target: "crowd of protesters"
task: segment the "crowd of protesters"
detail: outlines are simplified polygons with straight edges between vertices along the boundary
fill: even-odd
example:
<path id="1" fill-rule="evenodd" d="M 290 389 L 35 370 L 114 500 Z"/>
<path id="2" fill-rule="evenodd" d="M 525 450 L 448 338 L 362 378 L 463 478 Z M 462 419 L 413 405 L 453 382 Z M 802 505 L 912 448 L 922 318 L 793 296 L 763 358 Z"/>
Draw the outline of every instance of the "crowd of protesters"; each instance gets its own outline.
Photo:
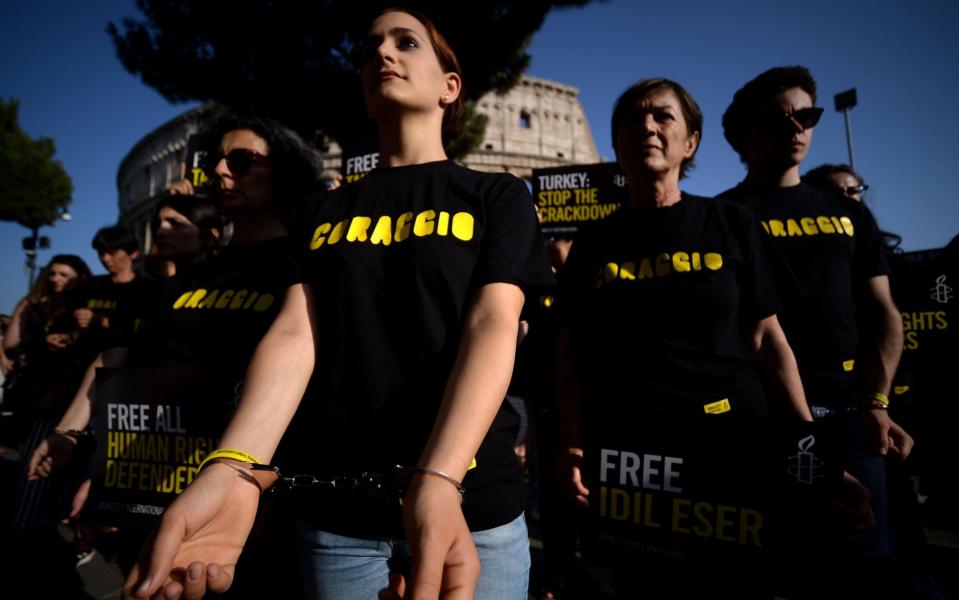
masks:
<path id="1" fill-rule="evenodd" d="M 894 380 L 906 337 L 889 278 L 894 236 L 881 232 L 862 196 L 869 186 L 849 167 L 828 164 L 799 176 L 819 117 L 814 79 L 803 66 L 766 70 L 735 93 L 722 119 L 724 135 L 747 169 L 743 182 L 714 199 L 687 194 L 680 187 L 702 142 L 704 114 L 684 86 L 666 79 L 643 79 L 623 92 L 612 111 L 612 140 L 627 182 L 628 198 L 615 214 L 566 238 L 543 238 L 526 184 L 510 175 L 473 172 L 449 160 L 444 149 L 463 112 L 465 83 L 454 50 L 426 16 L 389 9 L 372 22 L 363 49 L 362 85 L 369 113 L 379 126 L 379 166 L 358 182 L 325 187 L 313 152 L 294 132 L 267 118 L 224 110 L 207 123 L 203 136 L 214 197 L 200 197 L 182 180 L 156 205 L 151 249 L 121 225 L 102 228 L 92 242 L 108 275 L 95 277 L 76 255 L 55 255 L 8 321 L 2 346 L 5 465 L 1 516 L 21 562 L 35 589 L 80 598 L 74 570 L 98 550 L 117 562 L 126 577 L 124 597 L 200 597 L 208 591 L 235 597 L 382 598 L 733 597 L 945 597 L 933 582 L 920 582 L 922 531 L 910 475 L 928 476 L 940 507 L 954 493 L 941 473 L 903 467 L 918 436 L 920 452 L 956 455 L 947 438 L 952 425 L 897 411 Z M 592 553 L 583 513 L 601 498 L 588 471 L 609 430 L 642 420 L 672 424 L 677 439 L 702 423 L 743 422 L 747 438 L 780 422 L 837 424 L 842 477 L 829 506 L 812 507 L 835 531 L 810 529 L 788 558 L 808 562 L 801 575 L 769 562 L 731 569 L 720 554 L 697 560 L 631 552 Z M 141 373 L 151 369 L 214 371 L 223 391 L 207 401 L 219 442 L 207 450 L 191 484 L 157 516 L 133 525 L 113 521 L 90 507 L 103 454 L 96 449 L 99 380 L 115 372 Z M 957 347 L 944 344 L 912 386 L 937 391 Z M 528 524 L 535 522 L 544 555 L 532 579 Z M 953 277 L 956 243 L 936 263 Z M 60 526 L 71 524 L 74 544 L 65 548 Z"/>

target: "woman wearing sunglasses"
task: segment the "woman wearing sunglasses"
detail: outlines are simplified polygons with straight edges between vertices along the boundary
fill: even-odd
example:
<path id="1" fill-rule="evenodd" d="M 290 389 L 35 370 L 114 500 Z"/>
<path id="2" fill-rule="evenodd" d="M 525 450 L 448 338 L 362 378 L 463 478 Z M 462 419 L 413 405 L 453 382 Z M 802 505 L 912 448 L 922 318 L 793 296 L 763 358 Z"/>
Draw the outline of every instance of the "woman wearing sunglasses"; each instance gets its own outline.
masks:
<path id="1" fill-rule="evenodd" d="M 258 504 L 260 489 L 277 475 L 253 464 L 269 462 L 304 394 L 301 410 L 289 433 L 292 460 L 297 484 L 308 487 L 297 494 L 301 561 L 308 595 L 315 598 L 371 598 L 389 585 L 393 594 L 424 597 L 477 598 L 526 598 L 530 557 L 521 501 L 522 478 L 511 447 L 511 436 L 494 423 L 510 379 L 525 286 L 551 281 L 531 199 L 524 184 L 509 175 L 472 172 L 447 160 L 442 137 L 456 122 L 464 99 L 459 65 L 447 42 L 426 18 L 403 11 L 387 11 L 372 23 L 363 47 L 362 81 L 368 111 L 380 126 L 380 166 L 361 181 L 346 185 L 317 202 L 298 220 L 310 224 L 303 243 L 309 254 L 309 286 L 295 286 L 252 361 L 238 411 L 220 441 L 224 451 L 166 511 L 154 544 L 127 583 L 127 593 L 143 599 L 159 592 L 190 597 L 228 587 Z"/>
<path id="2" fill-rule="evenodd" d="M 802 181 L 821 189 L 832 190 L 839 194 L 859 202 L 863 201 L 863 196 L 869 187 L 862 178 L 849 165 L 835 164 L 823 164 L 808 171 L 802 176 Z"/>
<path id="3" fill-rule="evenodd" d="M 217 175 L 216 200 L 205 200 L 185 195 L 171 195 L 159 202 L 153 225 L 158 257 L 176 264 L 176 276 L 153 283 L 138 306 L 139 329 L 115 341 L 117 345 L 96 359 L 57 429 L 66 432 L 83 431 L 93 415 L 95 367 L 200 367 L 208 370 L 220 385 L 221 397 L 211 397 L 206 413 L 225 424 L 235 406 L 235 390 L 242 381 L 252 353 L 281 308 L 286 291 L 298 281 L 299 270 L 293 259 L 294 249 L 283 223 L 296 201 L 315 190 L 317 172 L 311 151 L 294 133 L 269 120 L 224 113 L 211 126 L 207 136 L 215 142 L 210 169 Z M 31 477 L 43 477 L 72 456 L 78 437 L 70 432 L 52 434 L 31 457 Z M 118 532 L 119 564 L 128 573 L 147 532 L 129 527 Z M 233 228 L 229 245 L 221 250 L 226 216 Z"/>

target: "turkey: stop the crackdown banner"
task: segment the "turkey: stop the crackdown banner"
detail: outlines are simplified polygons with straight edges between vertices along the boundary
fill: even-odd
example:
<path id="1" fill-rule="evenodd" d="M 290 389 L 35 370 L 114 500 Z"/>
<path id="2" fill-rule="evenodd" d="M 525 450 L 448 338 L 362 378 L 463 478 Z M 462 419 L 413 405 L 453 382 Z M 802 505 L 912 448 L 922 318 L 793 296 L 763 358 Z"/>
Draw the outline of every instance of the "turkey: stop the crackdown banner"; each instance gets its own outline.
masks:
<path id="1" fill-rule="evenodd" d="M 620 208 L 626 197 L 626 186 L 625 177 L 617 163 L 600 163 L 585 165 L 574 165 L 542 169 L 532 169 L 532 191 L 541 220 L 543 234 L 556 237 L 574 237 L 580 227 L 586 224 L 601 221 Z"/>

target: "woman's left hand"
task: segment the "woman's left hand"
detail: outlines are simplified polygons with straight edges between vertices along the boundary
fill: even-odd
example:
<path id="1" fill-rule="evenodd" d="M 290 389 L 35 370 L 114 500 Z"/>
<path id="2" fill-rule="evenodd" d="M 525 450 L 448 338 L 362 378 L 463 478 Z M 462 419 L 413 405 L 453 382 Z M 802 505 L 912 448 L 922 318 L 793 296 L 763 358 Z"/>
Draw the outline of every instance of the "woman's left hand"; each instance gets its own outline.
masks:
<path id="1" fill-rule="evenodd" d="M 417 472 L 404 497 L 403 510 L 404 527 L 414 558 L 412 576 L 408 586 L 398 582 L 397 588 L 408 587 L 404 597 L 414 600 L 433 600 L 439 598 L 453 600 L 472 598 L 480 573 L 480 561 L 461 508 L 461 497 L 455 486 L 441 478 Z"/>

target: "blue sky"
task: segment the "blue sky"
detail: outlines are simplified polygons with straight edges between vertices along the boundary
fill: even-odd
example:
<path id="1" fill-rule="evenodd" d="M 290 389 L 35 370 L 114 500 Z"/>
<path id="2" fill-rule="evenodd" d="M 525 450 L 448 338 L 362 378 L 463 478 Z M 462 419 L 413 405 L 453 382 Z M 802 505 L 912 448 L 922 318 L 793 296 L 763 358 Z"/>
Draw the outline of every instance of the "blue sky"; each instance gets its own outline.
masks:
<path id="1" fill-rule="evenodd" d="M 763 70 L 776 65 L 803 64 L 811 69 L 819 84 L 819 104 L 827 109 L 802 170 L 824 162 L 845 162 L 847 156 L 842 115 L 833 111 L 833 94 L 856 86 L 861 104 L 851 112 L 856 165 L 871 187 L 868 199 L 882 228 L 902 234 L 906 250 L 941 246 L 959 232 L 959 204 L 955 200 L 953 140 L 959 139 L 959 122 L 954 107 L 959 91 L 959 28 L 959 3 L 952 0 L 779 2 L 770 0 L 642 2 L 638 0 L 614 0 L 550 14 L 531 44 L 532 64 L 528 72 L 578 87 L 601 156 L 613 158 L 608 129 L 610 110 L 619 93 L 637 79 L 662 75 L 684 84 L 698 101 L 705 115 L 704 135 L 695 170 L 682 186 L 690 192 L 711 196 L 737 183 L 745 172 L 722 136 L 720 118 L 736 89 Z M 42 231 L 52 239 L 52 249 L 40 253 L 43 265 L 53 253 L 80 253 L 97 273 L 104 272 L 88 244 L 96 229 L 117 220 L 116 170 L 123 157 L 142 136 L 192 105 L 171 105 L 123 69 L 105 32 L 107 22 L 138 15 L 133 0 L 90 0 L 86 2 L 0 0 L 0 97 L 21 99 L 20 123 L 30 135 L 54 137 L 62 163 L 74 181 L 73 220 Z M 0 222 L 0 312 L 9 313 L 27 288 L 20 239 L 28 232 L 20 226 Z"/>

